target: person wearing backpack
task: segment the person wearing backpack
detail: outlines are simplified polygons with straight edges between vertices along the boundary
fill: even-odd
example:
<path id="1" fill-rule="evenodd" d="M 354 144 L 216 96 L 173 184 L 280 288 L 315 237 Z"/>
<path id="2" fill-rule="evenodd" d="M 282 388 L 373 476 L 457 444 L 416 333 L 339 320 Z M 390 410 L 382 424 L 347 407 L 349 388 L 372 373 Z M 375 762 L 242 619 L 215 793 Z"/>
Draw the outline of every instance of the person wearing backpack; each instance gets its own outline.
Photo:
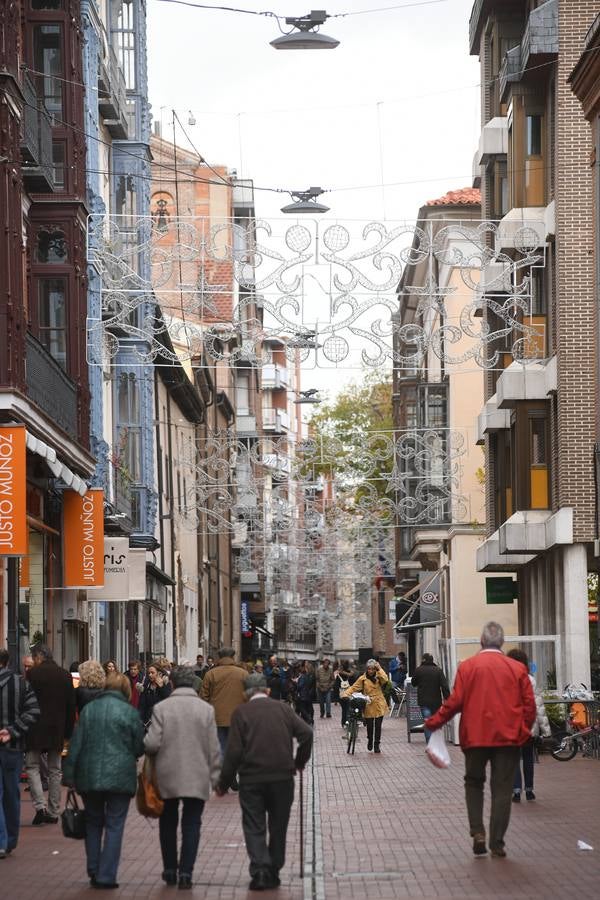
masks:
<path id="1" fill-rule="evenodd" d="M 0 781 L 3 786 L 0 804 L 0 859 L 4 858 L 14 850 L 18 840 L 20 821 L 20 777 L 23 764 L 24 738 L 31 726 L 39 719 L 40 711 L 36 695 L 26 680 L 9 668 L 10 657 L 6 650 L 0 649 Z"/>
<path id="2" fill-rule="evenodd" d="M 341 723 L 342 727 L 346 726 L 349 699 L 343 696 L 344 692 L 349 688 L 355 679 L 357 673 L 353 673 L 351 665 L 348 660 L 341 660 L 336 675 L 336 684 L 341 710 Z"/>

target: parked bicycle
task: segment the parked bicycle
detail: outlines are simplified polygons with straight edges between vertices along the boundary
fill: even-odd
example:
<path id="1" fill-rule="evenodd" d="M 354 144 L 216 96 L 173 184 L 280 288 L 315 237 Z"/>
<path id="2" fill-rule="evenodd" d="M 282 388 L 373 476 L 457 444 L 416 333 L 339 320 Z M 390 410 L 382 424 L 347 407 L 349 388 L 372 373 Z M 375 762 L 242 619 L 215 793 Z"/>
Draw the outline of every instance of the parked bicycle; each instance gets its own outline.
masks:
<path id="1" fill-rule="evenodd" d="M 363 713 L 369 699 L 366 696 L 359 694 L 354 694 L 349 699 L 346 727 L 347 753 L 354 755 L 359 726 L 364 723 Z"/>
<path id="2" fill-rule="evenodd" d="M 563 731 L 555 733 L 552 738 L 554 749 L 550 750 L 553 758 L 559 761 L 568 761 L 574 758 L 577 754 L 580 747 L 584 754 L 591 753 L 590 742 L 596 735 L 600 741 L 600 719 L 594 723 L 577 731 Z"/>

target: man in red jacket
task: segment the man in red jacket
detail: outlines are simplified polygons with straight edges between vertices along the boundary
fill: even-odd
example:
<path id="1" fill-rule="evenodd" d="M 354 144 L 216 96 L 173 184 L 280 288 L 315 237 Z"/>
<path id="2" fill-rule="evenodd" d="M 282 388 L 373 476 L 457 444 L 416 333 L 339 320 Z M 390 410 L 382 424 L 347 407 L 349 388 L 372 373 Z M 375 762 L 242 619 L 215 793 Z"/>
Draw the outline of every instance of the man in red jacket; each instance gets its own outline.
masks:
<path id="1" fill-rule="evenodd" d="M 536 718 L 535 698 L 526 668 L 503 654 L 504 633 L 501 624 L 490 622 L 485 625 L 481 638 L 481 651 L 459 665 L 453 690 L 437 712 L 425 721 L 426 727 L 432 731 L 439 729 L 458 713 L 462 713 L 459 731 L 460 744 L 465 756 L 465 795 L 474 855 L 482 856 L 487 853 L 485 829 L 483 823 L 483 804 L 487 762 L 491 763 L 491 806 L 489 844 L 492 856 L 505 858 L 504 837 L 510 820 L 512 787 L 521 747 L 530 737 L 530 730 Z"/>

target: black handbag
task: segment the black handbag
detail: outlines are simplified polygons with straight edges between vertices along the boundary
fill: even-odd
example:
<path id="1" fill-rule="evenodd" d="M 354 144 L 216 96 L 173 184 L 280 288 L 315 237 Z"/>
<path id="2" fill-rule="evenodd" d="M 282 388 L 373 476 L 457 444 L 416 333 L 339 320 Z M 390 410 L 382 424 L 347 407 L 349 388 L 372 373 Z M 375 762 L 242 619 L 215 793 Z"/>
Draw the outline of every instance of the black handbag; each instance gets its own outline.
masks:
<path id="1" fill-rule="evenodd" d="M 61 819 L 62 829 L 64 837 L 79 840 L 84 839 L 86 835 L 86 827 L 85 810 L 79 806 L 75 790 L 71 789 L 68 792 L 64 809 L 61 815 Z"/>

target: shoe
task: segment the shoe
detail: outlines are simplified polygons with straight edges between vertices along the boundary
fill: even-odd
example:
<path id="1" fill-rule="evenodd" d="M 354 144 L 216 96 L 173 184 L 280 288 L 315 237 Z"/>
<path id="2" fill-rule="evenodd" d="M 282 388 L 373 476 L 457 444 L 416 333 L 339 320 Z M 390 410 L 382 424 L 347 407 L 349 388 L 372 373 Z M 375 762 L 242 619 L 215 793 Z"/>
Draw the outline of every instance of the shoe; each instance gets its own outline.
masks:
<path id="1" fill-rule="evenodd" d="M 346 722 L 342 722 L 341 728 L 345 728 L 347 724 Z"/>
<path id="2" fill-rule="evenodd" d="M 2 859 L 6 858 L 7 854 L 7 853 L 6 849 L 2 849 L 4 848 L 0 849 L 0 859 Z"/>
<path id="3" fill-rule="evenodd" d="M 484 833 L 480 833 L 473 835 L 473 854 L 477 857 L 485 856 L 487 853 L 486 838 Z"/>
<path id="4" fill-rule="evenodd" d="M 324 714 L 320 714 L 320 718 L 322 719 L 324 718 Z"/>
<path id="5" fill-rule="evenodd" d="M 164 870 L 161 876 L 162 880 L 169 886 L 173 886 L 177 884 L 177 874 L 176 870 Z"/>
<path id="6" fill-rule="evenodd" d="M 279 887 L 281 883 L 278 870 L 274 869 L 271 869 L 271 877 L 272 883 L 274 887 Z"/>
<path id="7" fill-rule="evenodd" d="M 231 791 L 236 793 L 239 792 L 239 782 L 236 778 L 232 784 L 230 786 Z"/>
<path id="8" fill-rule="evenodd" d="M 96 884 L 96 876 L 93 874 L 89 876 L 90 884 L 90 886 L 94 887 Z"/>
<path id="9" fill-rule="evenodd" d="M 45 792 L 47 792 L 49 786 L 47 781 L 42 781 L 42 790 Z"/>
<path id="10" fill-rule="evenodd" d="M 330 714 L 328 714 L 327 713 L 326 718 L 332 718 L 332 715 Z"/>
<path id="11" fill-rule="evenodd" d="M 492 849 L 491 850 L 491 856 L 497 858 L 506 858 L 507 854 L 504 848 L 494 848 Z"/>
<path id="12" fill-rule="evenodd" d="M 178 882 L 178 889 L 187 890 L 192 890 L 192 878 L 191 874 L 180 874 Z"/>
<path id="13" fill-rule="evenodd" d="M 521 801 L 521 797 L 520 792 L 514 792 L 512 796 L 512 802 L 515 803 L 520 803 Z"/>
<path id="14" fill-rule="evenodd" d="M 373 745 L 369 743 L 368 742 L 367 747 L 368 752 L 373 752 Z"/>
<path id="15" fill-rule="evenodd" d="M 377 754 L 381 753 L 381 751 L 380 746 L 376 744 L 374 748 L 374 753 L 378 753 Z"/>
<path id="16" fill-rule="evenodd" d="M 534 791 L 532 790 L 526 790 L 526 797 L 527 801 L 535 801 L 536 797 Z"/>
<path id="17" fill-rule="evenodd" d="M 48 815 L 47 810 L 43 809 L 36 811 L 32 824 L 34 826 L 40 826 L 46 823 L 46 818 Z"/>
<path id="18" fill-rule="evenodd" d="M 91 885 L 94 889 L 101 890 L 119 889 L 119 884 L 115 882 L 116 883 L 103 883 L 95 880 Z"/>
<path id="19" fill-rule="evenodd" d="M 256 891 L 268 890 L 275 887 L 275 882 L 271 874 L 268 870 L 260 869 L 253 877 L 249 885 L 249 890 Z"/>
<path id="20" fill-rule="evenodd" d="M 43 820 L 45 824 L 57 824 L 58 822 L 58 817 L 52 816 L 46 811 L 44 811 L 44 820 Z"/>

